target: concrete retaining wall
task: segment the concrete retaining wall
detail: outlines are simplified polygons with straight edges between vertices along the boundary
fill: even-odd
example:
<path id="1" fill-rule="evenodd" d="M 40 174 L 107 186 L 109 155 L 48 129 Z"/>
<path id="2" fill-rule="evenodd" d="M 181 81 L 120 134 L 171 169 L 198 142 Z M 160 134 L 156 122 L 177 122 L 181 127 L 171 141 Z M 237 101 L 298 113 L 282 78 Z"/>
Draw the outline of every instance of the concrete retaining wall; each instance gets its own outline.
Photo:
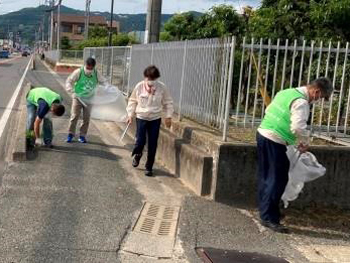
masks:
<path id="1" fill-rule="evenodd" d="M 197 195 L 206 196 L 210 194 L 212 181 L 212 171 L 213 157 L 202 151 L 196 147 L 188 143 L 186 140 L 177 138 L 168 131 L 163 129 L 160 134 L 158 150 L 157 151 L 157 160 L 171 172 L 180 178 L 183 182 L 186 185 L 194 191 Z"/>
<path id="2" fill-rule="evenodd" d="M 345 147 L 322 147 L 314 146 L 310 151 L 315 154 L 319 162 L 327 168 L 327 172 L 325 176 L 315 181 L 306 184 L 303 192 L 296 201 L 292 202 L 293 205 L 298 206 L 318 205 L 325 206 L 336 206 L 341 208 L 350 209 L 350 204 L 349 200 L 350 192 L 350 149 Z M 215 199 L 224 202 L 228 200 L 248 202 L 250 204 L 256 204 L 256 177 L 257 161 L 256 147 L 252 145 L 221 145 L 219 153 L 219 158 L 217 179 L 215 193 Z"/>
<path id="3" fill-rule="evenodd" d="M 172 173 L 180 178 L 182 182 L 194 191 L 197 195 L 205 196 L 217 201 L 226 203 L 231 202 L 256 206 L 256 183 L 257 159 L 256 146 L 251 144 L 227 143 L 222 143 L 218 137 L 212 136 L 212 131 L 192 126 L 185 122 L 175 122 L 170 130 L 162 128 L 158 143 L 157 162 L 163 165 Z M 298 206 L 302 207 L 311 205 L 326 206 L 336 206 L 341 208 L 350 209 L 350 160 L 350 148 L 331 146 L 315 146 L 310 149 L 316 156 L 320 163 L 327 167 L 327 174 L 321 178 L 305 185 L 304 190 L 297 200 L 291 203 L 292 206 Z M 130 135 L 134 135 L 135 127 L 130 130 Z"/>
<path id="4" fill-rule="evenodd" d="M 81 67 L 81 65 L 71 64 L 58 63 L 48 58 L 45 58 L 45 62 L 55 71 L 61 73 L 71 73 L 75 70 Z"/>

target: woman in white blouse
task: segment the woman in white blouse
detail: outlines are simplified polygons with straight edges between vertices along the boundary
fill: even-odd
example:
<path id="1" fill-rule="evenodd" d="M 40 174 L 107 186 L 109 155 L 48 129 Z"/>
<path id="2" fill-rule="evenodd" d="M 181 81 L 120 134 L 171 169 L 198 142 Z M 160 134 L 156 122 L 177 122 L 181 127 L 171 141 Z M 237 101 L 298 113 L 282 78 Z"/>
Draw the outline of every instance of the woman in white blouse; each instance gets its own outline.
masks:
<path id="1" fill-rule="evenodd" d="M 159 81 L 160 73 L 157 67 L 151 65 L 144 70 L 144 80 L 138 83 L 133 91 L 128 103 L 127 109 L 128 115 L 128 123 L 131 124 L 135 116 L 137 129 L 136 134 L 136 142 L 132 153 L 133 159 L 132 166 L 137 167 L 142 156 L 143 149 L 146 143 L 146 136 L 148 141 L 148 150 L 145 175 L 150 176 L 154 175 L 152 171 L 156 153 L 162 115 L 164 115 L 166 128 L 171 126 L 171 120 L 173 113 L 173 101 L 165 84 Z"/>

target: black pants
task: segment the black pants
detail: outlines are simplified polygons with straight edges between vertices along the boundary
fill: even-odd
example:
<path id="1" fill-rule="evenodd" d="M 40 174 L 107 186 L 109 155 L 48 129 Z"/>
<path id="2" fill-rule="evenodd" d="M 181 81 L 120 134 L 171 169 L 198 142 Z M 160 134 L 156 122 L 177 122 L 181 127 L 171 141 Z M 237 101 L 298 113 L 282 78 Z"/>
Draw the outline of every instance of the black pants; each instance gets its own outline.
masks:
<path id="1" fill-rule="evenodd" d="M 265 221 L 269 221 L 273 223 L 280 223 L 280 212 L 279 207 L 280 201 L 288 181 L 289 161 L 286 153 L 287 149 L 285 145 L 276 143 L 264 137 L 258 133 L 257 136 L 258 164 L 258 200 L 259 204 L 260 218 Z"/>
<path id="2" fill-rule="evenodd" d="M 157 147 L 157 142 L 158 140 L 160 127 L 161 123 L 161 119 L 150 121 L 139 119 L 137 117 L 136 122 L 137 126 L 136 137 L 136 143 L 132 153 L 132 155 L 139 154 L 143 155 L 142 154 L 144 147 L 146 143 L 146 136 L 147 134 L 148 146 L 148 151 L 146 164 L 145 166 L 146 170 L 152 170 L 154 164 Z"/>

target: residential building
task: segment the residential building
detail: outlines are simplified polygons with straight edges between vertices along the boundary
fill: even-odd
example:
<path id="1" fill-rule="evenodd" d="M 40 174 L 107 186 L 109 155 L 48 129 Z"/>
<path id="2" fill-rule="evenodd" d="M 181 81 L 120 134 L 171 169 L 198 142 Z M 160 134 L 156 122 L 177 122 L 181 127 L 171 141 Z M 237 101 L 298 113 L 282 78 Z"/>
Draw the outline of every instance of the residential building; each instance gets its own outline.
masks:
<path id="1" fill-rule="evenodd" d="M 70 40 L 71 44 L 74 44 L 83 40 L 84 40 L 85 24 L 85 16 L 60 14 L 60 19 L 61 29 L 60 34 L 60 38 L 66 37 Z M 90 16 L 89 22 L 90 20 L 89 26 L 92 27 L 96 26 L 103 27 L 109 27 L 109 21 L 107 21 L 105 17 L 101 16 Z M 57 15 L 54 18 L 54 22 L 55 28 L 54 26 L 53 46 L 56 46 L 57 40 Z M 118 33 L 120 28 L 120 23 L 117 21 L 113 21 L 112 25 L 113 31 Z"/>

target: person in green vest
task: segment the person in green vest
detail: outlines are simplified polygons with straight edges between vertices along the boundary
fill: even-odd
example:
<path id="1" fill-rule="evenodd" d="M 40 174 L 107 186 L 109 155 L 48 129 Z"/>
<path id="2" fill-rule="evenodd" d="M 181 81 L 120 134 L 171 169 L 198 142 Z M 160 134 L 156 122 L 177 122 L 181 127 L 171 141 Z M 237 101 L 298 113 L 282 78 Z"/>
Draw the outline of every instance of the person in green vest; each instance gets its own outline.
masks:
<path id="1" fill-rule="evenodd" d="M 36 145 L 42 145 L 43 143 L 48 147 L 52 148 L 52 124 L 51 120 L 46 116 L 50 112 L 57 116 L 61 116 L 65 113 L 65 108 L 62 104 L 62 100 L 61 96 L 57 93 L 48 88 L 44 87 L 35 87 L 31 86 L 31 89 L 28 93 L 26 98 L 27 100 L 27 132 L 30 133 L 34 132 L 34 139 Z M 40 125 L 43 120 L 43 142 L 40 134 Z"/>
<path id="2" fill-rule="evenodd" d="M 72 103 L 70 123 L 68 131 L 67 142 L 70 143 L 72 142 L 75 136 L 77 123 L 80 116 L 82 110 L 83 112 L 83 120 L 81 125 L 80 130 L 79 142 L 83 143 L 87 143 L 86 136 L 89 125 L 90 120 L 91 108 L 91 104 L 88 103 L 89 99 L 91 99 L 95 93 L 95 90 L 98 84 L 106 85 L 107 83 L 106 79 L 95 69 L 96 63 L 95 59 L 90 57 L 86 61 L 85 66 L 82 67 L 74 71 L 68 78 L 66 82 L 66 88 L 68 92 L 72 94 L 73 99 Z"/>
<path id="3" fill-rule="evenodd" d="M 281 199 L 288 181 L 288 174 L 290 164 L 286 152 L 287 150 L 286 145 L 296 145 L 301 153 L 307 152 L 309 141 L 309 132 L 307 129 L 307 122 L 309 118 L 310 110 L 310 105 L 323 98 L 327 100 L 331 95 L 333 91 L 332 83 L 326 78 L 320 78 L 303 87 L 287 89 L 279 92 L 267 108 L 264 118 L 258 130 L 257 135 L 258 171 L 258 197 L 260 217 L 262 225 L 280 233 L 288 233 L 290 230 L 280 223 L 281 215 L 279 208 Z"/>

